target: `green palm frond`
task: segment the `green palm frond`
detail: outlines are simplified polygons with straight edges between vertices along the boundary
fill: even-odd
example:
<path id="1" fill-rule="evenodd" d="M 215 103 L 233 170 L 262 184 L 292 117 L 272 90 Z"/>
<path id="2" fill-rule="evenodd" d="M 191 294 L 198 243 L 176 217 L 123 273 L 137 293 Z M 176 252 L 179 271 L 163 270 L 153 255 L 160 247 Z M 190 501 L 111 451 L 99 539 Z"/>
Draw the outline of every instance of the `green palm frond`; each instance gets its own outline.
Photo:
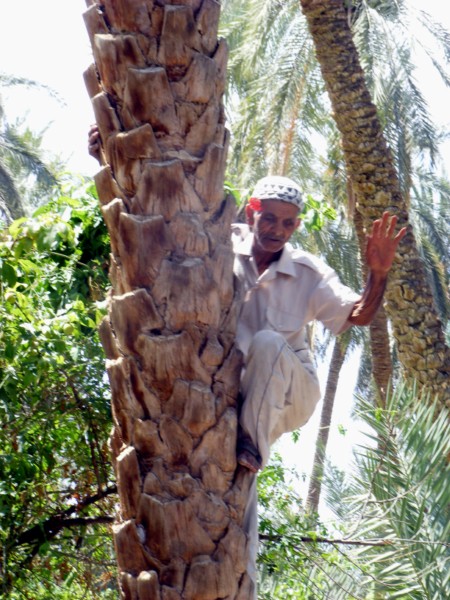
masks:
<path id="1" fill-rule="evenodd" d="M 366 549 L 358 553 L 358 559 L 369 563 L 378 581 L 377 590 L 391 593 L 390 597 L 405 597 L 400 594 L 409 588 L 408 598 L 448 598 L 450 591 L 447 573 L 450 560 L 450 489 L 448 482 L 450 467 L 447 459 L 450 448 L 450 431 L 447 411 L 436 414 L 437 406 L 423 397 L 418 397 L 414 389 L 403 385 L 389 397 L 386 409 L 375 408 L 362 400 L 360 415 L 373 431 L 372 442 L 360 449 L 359 465 L 361 493 L 353 498 L 355 511 L 351 516 L 354 520 L 356 529 L 376 538 L 382 537 L 391 541 L 380 560 L 380 552 Z"/>
<path id="2" fill-rule="evenodd" d="M 444 55 L 446 61 L 450 61 L 450 33 L 440 22 L 436 22 L 432 15 L 423 9 L 418 10 L 418 20 L 425 30 L 429 32 L 435 43 Z M 439 70 L 444 82 L 448 85 L 449 80 L 448 75 L 444 70 L 442 73 L 440 67 Z M 434 61 L 434 55 L 430 53 L 429 47 L 426 49 Z M 439 68 L 442 62 L 438 61 Z"/>
<path id="3" fill-rule="evenodd" d="M 25 211 L 21 199 L 19 195 L 13 178 L 7 167 L 2 165 L 0 161 L 0 219 L 8 223 L 25 215 Z"/>
<path id="4" fill-rule="evenodd" d="M 235 13 L 234 2 L 224 4 L 223 29 L 226 34 L 231 35 L 230 82 L 227 100 L 232 133 L 232 151 L 229 165 L 230 177 L 246 188 L 259 177 L 269 171 L 294 175 L 306 189 L 312 189 L 311 181 L 318 183 L 318 170 L 314 164 L 316 155 L 311 138 L 311 132 L 320 129 L 327 118 L 324 108 L 323 86 L 304 18 L 295 2 L 283 2 L 246 0 Z"/>
<path id="5" fill-rule="evenodd" d="M 329 465 L 327 493 L 339 521 L 332 527 L 310 522 L 301 507 L 301 501 L 295 487 L 295 478 L 282 465 L 280 457 L 276 455 L 259 479 L 261 507 L 260 522 L 260 566 L 262 575 L 260 597 L 273 600 L 292 599 L 367 600 L 371 598 L 398 598 L 404 600 L 439 600 L 450 597 L 450 489 L 448 482 L 450 467 L 447 457 L 450 451 L 450 431 L 447 411 L 437 412 L 437 405 L 418 395 L 413 387 L 399 385 L 396 391 L 389 395 L 385 409 L 377 408 L 362 399 L 358 415 L 367 428 L 366 443 L 358 447 L 353 472 L 345 474 Z"/>
<path id="6" fill-rule="evenodd" d="M 35 177 L 37 184 L 43 191 L 47 191 L 57 185 L 57 179 L 44 162 L 40 150 L 41 137 L 31 134 L 31 132 L 19 133 L 17 127 L 7 123 L 2 103 L 0 97 L 0 201 L 2 217 L 6 222 L 25 216 L 25 202 L 22 195 L 21 183 L 31 175 Z M 48 94 L 58 99 L 58 95 L 47 87 L 32 80 L 0 73 L 0 87 L 20 86 L 31 87 L 44 90 Z"/>
<path id="7" fill-rule="evenodd" d="M 40 153 L 29 143 L 25 137 L 17 132 L 16 128 L 8 124 L 4 128 L 3 132 L 0 132 L 0 158 L 3 160 L 8 159 L 12 161 L 17 161 L 18 165 L 29 173 L 35 175 L 38 182 L 46 186 L 50 187 L 57 184 L 56 178 L 46 165 L 41 158 Z"/>
<path id="8" fill-rule="evenodd" d="M 0 71 L 0 87 L 14 87 L 21 86 L 27 88 L 31 88 L 43 91 L 49 96 L 57 100 L 61 104 L 65 104 L 61 97 L 59 93 L 52 88 L 46 85 L 31 79 L 8 74 Z"/>
<path id="9" fill-rule="evenodd" d="M 450 318 L 450 301 L 448 293 L 450 282 L 450 258 L 448 252 L 450 241 L 450 230 L 448 219 L 450 204 L 450 185 L 447 180 L 435 175 L 432 171 L 423 170 L 419 171 L 420 176 L 413 182 L 411 208 L 411 221 L 415 229 L 417 244 L 428 272 L 437 308 L 444 323 Z"/>

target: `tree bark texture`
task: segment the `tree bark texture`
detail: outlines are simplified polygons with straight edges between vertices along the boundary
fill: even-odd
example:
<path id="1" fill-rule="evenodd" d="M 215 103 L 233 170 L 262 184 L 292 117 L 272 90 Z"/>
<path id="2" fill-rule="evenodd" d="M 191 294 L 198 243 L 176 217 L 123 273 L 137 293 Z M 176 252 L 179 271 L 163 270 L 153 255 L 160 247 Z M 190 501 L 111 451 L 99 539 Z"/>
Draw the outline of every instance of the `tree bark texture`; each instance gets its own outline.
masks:
<path id="1" fill-rule="evenodd" d="M 91 0 L 84 17 L 96 62 L 84 74 L 103 145 L 103 166 L 95 178 L 102 210 L 111 238 L 111 293 L 109 314 L 100 327 L 112 391 L 113 431 L 111 443 L 120 500 L 120 515 L 113 529 L 119 567 L 122 598 L 137 600 L 203 600 L 251 598 L 252 585 L 246 573 L 247 540 L 241 526 L 250 476 L 243 470 L 236 471 L 237 399 L 242 359 L 234 347 L 237 306 L 232 269 L 233 256 L 230 241 L 230 224 L 234 215 L 234 201 L 224 198 L 223 183 L 228 140 L 222 103 L 226 74 L 227 47 L 223 40 L 216 40 L 220 6 L 215 0 Z"/>
<path id="2" fill-rule="evenodd" d="M 388 210 L 399 217 L 399 226 L 408 225 L 407 207 L 401 195 L 399 183 L 390 153 L 383 136 L 376 109 L 371 100 L 360 64 L 342 0 L 300 0 L 315 46 L 322 73 L 333 108 L 334 117 L 341 134 L 347 168 L 357 199 L 357 210 L 362 214 L 365 228 L 369 229 L 373 220 L 380 217 L 383 211 Z M 392 269 L 386 295 L 386 310 L 392 323 L 400 360 L 407 378 L 415 379 L 438 397 L 442 405 L 450 403 L 450 350 L 445 343 L 443 328 L 434 305 L 432 292 L 415 241 L 411 227 L 402 242 L 398 256 Z"/>
<path id="3" fill-rule="evenodd" d="M 342 366 L 344 362 L 347 349 L 347 344 L 343 350 L 340 339 L 336 339 L 334 346 L 329 368 L 326 388 L 323 400 L 323 404 L 318 434 L 316 441 L 315 452 L 313 463 L 313 468 L 307 496 L 306 505 L 307 510 L 313 513 L 317 513 L 319 504 L 323 477 L 329 433 L 339 377 Z"/>

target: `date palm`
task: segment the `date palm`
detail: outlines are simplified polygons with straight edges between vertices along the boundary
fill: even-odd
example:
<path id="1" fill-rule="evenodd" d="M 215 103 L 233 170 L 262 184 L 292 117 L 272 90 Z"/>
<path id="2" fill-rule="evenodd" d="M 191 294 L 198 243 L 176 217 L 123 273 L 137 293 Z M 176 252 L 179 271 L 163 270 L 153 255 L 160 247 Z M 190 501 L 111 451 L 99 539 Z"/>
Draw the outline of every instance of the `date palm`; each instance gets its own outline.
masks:
<path id="1" fill-rule="evenodd" d="M 111 279 L 113 286 L 109 313 L 100 330 L 108 361 L 107 367 L 111 383 L 114 426 L 111 443 L 120 500 L 120 511 L 114 534 L 123 597 L 146 600 L 153 598 L 187 599 L 252 598 L 252 582 L 246 574 L 246 537 L 241 525 L 251 476 L 244 470 L 236 472 L 237 398 L 241 360 L 233 345 L 237 311 L 232 271 L 232 257 L 229 227 L 234 214 L 234 201 L 224 197 L 223 184 L 228 137 L 222 104 L 227 56 L 226 42 L 216 40 L 220 5 L 213 0 L 193 0 L 177 5 L 168 0 L 156 1 L 110 0 L 106 2 L 91 1 L 84 16 L 96 61 L 85 75 L 103 145 L 103 167 L 95 178 L 102 209 L 111 237 Z"/>
<path id="2" fill-rule="evenodd" d="M 399 183 L 388 148 L 382 134 L 378 118 L 365 82 L 343 4 L 340 0 L 325 2 L 302 0 L 301 5 L 308 22 L 327 89 L 333 106 L 335 119 L 342 136 L 346 165 L 364 222 L 367 227 L 371 220 L 388 207 L 397 213 L 401 223 L 408 223 L 407 207 L 402 197 Z M 433 297 L 411 228 L 401 248 L 399 259 L 393 268 L 391 281 L 386 294 L 388 312 L 392 322 L 401 363 L 408 377 L 415 378 L 439 396 L 444 406 L 449 394 L 448 366 L 450 362 L 450 352 L 445 343 L 443 328 L 433 304 Z"/>

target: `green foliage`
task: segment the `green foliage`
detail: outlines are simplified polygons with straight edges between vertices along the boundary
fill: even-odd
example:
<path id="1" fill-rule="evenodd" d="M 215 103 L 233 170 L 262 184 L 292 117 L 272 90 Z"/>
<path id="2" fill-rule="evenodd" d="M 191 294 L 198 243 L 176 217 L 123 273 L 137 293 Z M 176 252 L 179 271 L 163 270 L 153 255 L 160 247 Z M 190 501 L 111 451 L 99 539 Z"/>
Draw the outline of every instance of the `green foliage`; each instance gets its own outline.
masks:
<path id="1" fill-rule="evenodd" d="M 305 197 L 305 205 L 301 215 L 302 223 L 308 232 L 319 231 L 323 229 L 327 220 L 331 220 L 332 221 L 336 219 L 336 212 L 333 207 L 329 205 L 326 201 L 321 202 L 315 199 L 309 194 Z"/>
<path id="2" fill-rule="evenodd" d="M 362 403 L 361 415 L 373 429 L 375 443 L 362 449 L 360 461 L 362 492 L 353 499 L 359 506 L 357 510 L 363 520 L 366 534 L 381 535 L 392 539 L 392 543 L 382 556 L 369 550 L 362 553 L 363 559 L 369 563 L 378 580 L 377 588 L 380 592 L 389 593 L 391 598 L 445 598 L 450 596 L 450 489 L 448 482 L 450 467 L 448 460 L 450 449 L 450 433 L 447 410 L 437 413 L 437 405 L 432 403 L 429 398 L 418 396 L 415 390 L 400 386 L 391 396 L 384 411 Z"/>
<path id="3" fill-rule="evenodd" d="M 0 421 L 2 425 L 0 436 L 0 510 L 1 524 L 0 540 L 3 550 L 2 579 L 3 593 L 16 593 L 11 597 L 48 598 L 80 598 L 105 575 L 104 562 L 112 563 L 110 538 L 106 528 L 114 490 L 107 446 L 110 417 L 109 387 L 104 376 L 104 361 L 97 333 L 97 326 L 105 311 L 104 296 L 107 285 L 108 239 L 92 186 L 58 199 L 38 209 L 31 218 L 16 220 L 0 238 Z M 96 536 L 92 535 L 92 527 L 99 529 Z"/>
<path id="4" fill-rule="evenodd" d="M 359 598 L 441 599 L 449 597 L 450 591 L 449 565 L 450 561 L 450 525 L 449 512 L 450 500 L 448 455 L 450 450 L 450 433 L 447 411 L 436 413 L 436 407 L 428 398 L 419 396 L 414 388 L 399 385 L 395 393 L 389 394 L 386 409 L 375 407 L 362 400 L 359 415 L 370 427 L 366 446 L 359 448 L 355 472 L 345 477 L 334 473 L 328 484 L 328 504 L 342 520 L 348 536 L 352 538 L 363 538 L 373 543 L 353 550 L 349 555 L 356 569 L 362 572 L 352 586 L 353 594 Z"/>
<path id="5" fill-rule="evenodd" d="M 347 589 L 342 581 L 347 571 L 354 572 L 352 564 L 333 544 L 327 541 L 329 534 L 328 529 L 323 525 L 318 525 L 314 518 L 304 512 L 302 499 L 296 490 L 298 486 L 298 478 L 294 471 L 283 468 L 280 455 L 276 455 L 259 477 L 258 482 L 260 509 L 260 534 L 259 565 L 260 583 L 258 597 L 262 600 L 317 600 L 327 598 L 335 598 L 334 590 Z"/>
<path id="6" fill-rule="evenodd" d="M 400 598 L 404 600 L 437 600 L 450 597 L 450 489 L 448 485 L 450 440 L 447 411 L 436 413 L 436 406 L 406 386 L 399 386 L 396 392 L 389 396 L 386 409 L 376 408 L 363 401 L 359 415 L 370 427 L 367 445 L 359 449 L 355 471 L 347 476 L 333 469 L 328 478 L 328 501 L 339 520 L 325 526 L 303 511 L 295 475 L 283 468 L 279 455 L 259 477 L 261 546 L 260 551 L 260 598 L 275 600 L 288 598 L 304 600 L 370 600 L 374 598 Z"/>
<path id="7" fill-rule="evenodd" d="M 229 88 L 226 100 L 232 132 L 231 143 L 232 147 L 228 166 L 230 177 L 243 188 L 250 188 L 256 180 L 269 172 L 293 176 L 306 189 L 316 190 L 320 183 L 321 168 L 317 160 L 314 133 L 320 131 L 327 118 L 328 105 L 323 92 L 323 86 L 306 23 L 296 2 L 259 1 L 249 0 L 244 1 L 228 0 L 223 4 L 222 31 L 230 45 L 231 50 L 229 66 Z"/>

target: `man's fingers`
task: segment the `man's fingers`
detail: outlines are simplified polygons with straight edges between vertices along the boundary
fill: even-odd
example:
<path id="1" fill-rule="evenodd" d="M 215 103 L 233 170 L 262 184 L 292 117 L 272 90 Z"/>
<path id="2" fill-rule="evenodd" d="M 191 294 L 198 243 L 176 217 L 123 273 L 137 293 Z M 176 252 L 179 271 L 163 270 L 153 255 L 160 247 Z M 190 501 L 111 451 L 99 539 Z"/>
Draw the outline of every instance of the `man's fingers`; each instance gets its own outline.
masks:
<path id="1" fill-rule="evenodd" d="M 387 230 L 387 237 L 391 238 L 392 237 L 395 235 L 395 230 L 397 223 L 397 218 L 394 214 L 394 216 L 392 216 L 389 222 Z"/>
<path id="2" fill-rule="evenodd" d="M 396 242 L 400 242 L 402 238 L 406 235 L 407 229 L 407 227 L 403 227 L 398 233 L 395 237 L 394 239 Z"/>
<path id="3" fill-rule="evenodd" d="M 377 237 L 390 239 L 395 240 L 399 240 L 403 238 L 406 232 L 406 227 L 402 228 L 396 236 L 395 231 L 397 225 L 398 218 L 395 214 L 391 216 L 389 212 L 385 211 L 380 219 L 374 220 L 372 228 L 372 236 Z"/>

